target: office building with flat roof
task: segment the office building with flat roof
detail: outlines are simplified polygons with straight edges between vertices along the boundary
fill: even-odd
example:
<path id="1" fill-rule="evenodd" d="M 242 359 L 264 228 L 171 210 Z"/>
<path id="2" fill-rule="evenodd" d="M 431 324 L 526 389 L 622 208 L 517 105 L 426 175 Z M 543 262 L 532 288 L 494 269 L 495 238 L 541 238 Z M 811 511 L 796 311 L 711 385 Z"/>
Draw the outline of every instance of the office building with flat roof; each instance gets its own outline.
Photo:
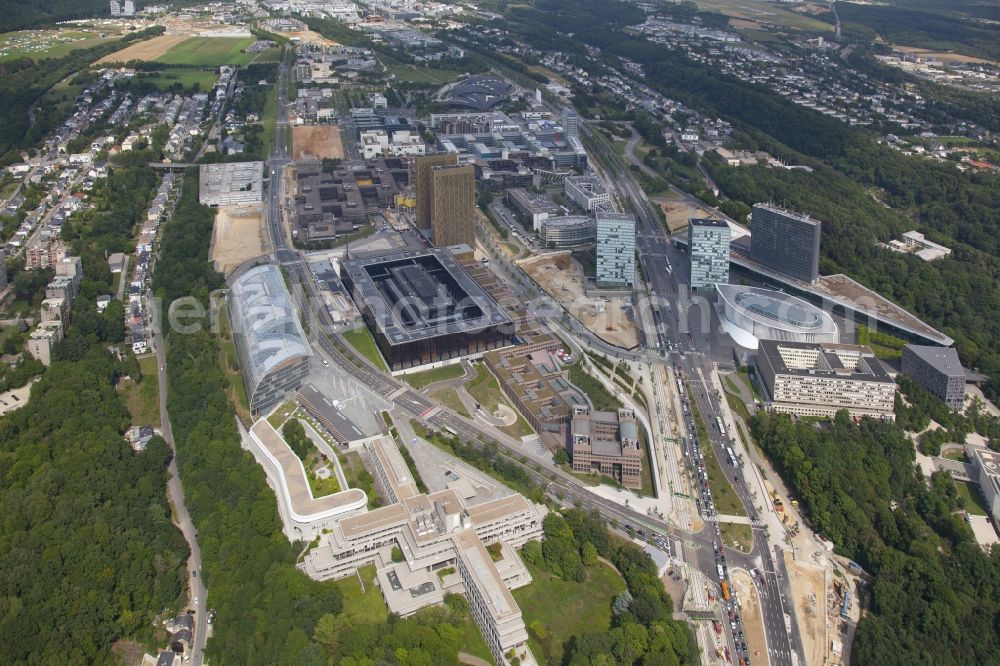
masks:
<path id="1" fill-rule="evenodd" d="M 444 166 L 432 168 L 430 174 L 431 222 L 432 239 L 435 245 L 441 247 L 462 244 L 475 245 L 475 169 L 471 164 L 461 166 Z"/>
<path id="2" fill-rule="evenodd" d="M 416 211 L 416 228 L 427 230 L 431 229 L 432 196 L 431 191 L 431 170 L 436 167 L 458 165 L 457 155 L 453 153 L 444 152 L 420 156 L 414 158 Z"/>
<path id="3" fill-rule="evenodd" d="M 627 487 L 641 488 L 642 454 L 640 444 L 638 426 L 634 413 L 631 409 L 620 409 L 616 412 L 594 411 L 587 406 L 578 405 L 573 408 L 569 445 L 573 471 L 611 477 Z"/>
<path id="4" fill-rule="evenodd" d="M 752 207 L 751 238 L 751 256 L 753 260 L 769 268 L 810 283 L 815 282 L 818 278 L 821 235 L 821 222 L 802 214 L 764 203 L 758 203 Z"/>
<path id="5" fill-rule="evenodd" d="M 311 348 L 292 305 L 291 300 L 278 266 L 267 263 L 238 274 L 231 281 L 228 302 L 228 311 L 236 349 L 239 356 L 241 371 L 252 413 L 259 414 L 269 410 L 288 395 L 293 393 L 301 387 L 309 373 Z"/>
<path id="6" fill-rule="evenodd" d="M 964 407 L 966 376 L 966 372 L 962 365 L 957 352 L 954 348 L 923 345 L 907 344 L 903 350 L 901 369 L 902 373 L 911 377 L 929 391 L 947 404 L 950 409 L 958 411 Z"/>
<path id="7" fill-rule="evenodd" d="M 598 288 L 629 288 L 634 284 L 635 272 L 635 219 L 632 215 L 621 213 L 599 212 L 596 217 L 596 257 L 595 280 Z"/>
<path id="8" fill-rule="evenodd" d="M 507 191 L 506 199 L 510 207 L 530 220 L 531 228 L 535 231 L 539 231 L 543 222 L 551 217 L 563 214 L 563 209 L 545 194 L 538 194 L 530 192 L 523 188 L 512 188 Z"/>
<path id="9" fill-rule="evenodd" d="M 568 216 L 549 217 L 541 223 L 540 232 L 540 238 L 543 246 L 550 249 L 560 249 L 592 244 L 596 242 L 596 223 L 594 219 L 588 216 L 581 216 L 574 215 Z"/>
<path id="10" fill-rule="evenodd" d="M 854 417 L 868 416 L 894 421 L 894 401 L 896 384 L 869 347 L 827 343 L 803 343 L 787 341 L 760 340 L 756 362 L 757 372 L 767 392 L 769 401 L 767 406 L 781 412 L 806 416 L 832 417 L 840 410 L 846 410 Z"/>
<path id="11" fill-rule="evenodd" d="M 201 204 L 211 206 L 261 203 L 263 199 L 263 161 L 200 165 L 199 175 L 199 200 Z"/>
<path id="12" fill-rule="evenodd" d="M 435 248 L 431 250 L 406 251 L 342 262 L 341 277 L 390 368 L 394 371 L 471 355 L 477 355 L 511 344 L 513 337 L 513 323 L 496 302 L 469 274 L 446 248 Z"/>
<path id="13" fill-rule="evenodd" d="M 601 178 L 595 175 L 581 175 L 577 176 L 567 176 L 564 180 L 564 191 L 567 197 L 586 211 L 595 211 L 600 207 L 610 204 L 610 194 Z"/>
<path id="14" fill-rule="evenodd" d="M 708 218 L 691 218 L 689 222 L 689 244 L 690 288 L 695 289 L 714 289 L 717 284 L 729 284 L 729 248 L 731 233 L 728 223 L 723 220 Z"/>

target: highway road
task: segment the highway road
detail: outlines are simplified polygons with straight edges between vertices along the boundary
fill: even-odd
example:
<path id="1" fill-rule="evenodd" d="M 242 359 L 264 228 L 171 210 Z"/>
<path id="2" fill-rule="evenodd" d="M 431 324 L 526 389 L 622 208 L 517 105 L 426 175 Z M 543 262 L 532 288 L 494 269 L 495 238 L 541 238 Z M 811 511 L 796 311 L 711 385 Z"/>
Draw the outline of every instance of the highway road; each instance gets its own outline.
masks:
<path id="1" fill-rule="evenodd" d="M 720 465 L 727 470 L 727 449 L 732 443 L 714 425 L 721 412 L 714 389 L 705 380 L 714 370 L 710 355 L 715 336 L 708 303 L 690 299 L 686 282 L 686 255 L 673 247 L 658 216 L 650 207 L 645 194 L 623 163 L 613 158 L 611 151 L 593 151 L 602 157 L 602 167 L 612 189 L 619 201 L 631 208 L 637 217 L 636 247 L 643 274 L 653 297 L 653 311 L 656 333 L 654 339 L 646 339 L 647 348 L 655 347 L 674 363 L 675 374 L 687 380 L 695 395 L 684 398 L 693 400 L 708 429 L 710 442 L 697 442 L 701 446 L 711 446 Z M 760 593 L 769 662 L 775 666 L 790 666 L 794 663 L 803 663 L 801 641 L 793 612 L 787 608 L 792 630 L 786 628 L 786 605 L 790 592 L 779 547 L 772 551 L 766 528 L 760 520 L 755 520 L 752 527 L 753 548 L 749 555 L 725 546 L 721 552 L 726 558 L 726 569 L 733 567 L 762 571 L 763 577 L 753 576 Z M 751 519 L 759 518 L 757 506 L 769 498 L 754 498 L 742 471 L 733 465 L 733 486 Z M 714 549 L 691 554 L 699 560 L 699 569 L 718 580 L 716 556 Z M 585 123 L 581 128 L 591 141 L 599 143 L 603 140 Z M 730 644 L 735 650 L 736 642 L 731 626 L 726 629 Z M 692 426 L 688 447 L 698 440 Z M 745 654 L 752 664 L 756 662 L 753 655 Z M 799 657 L 792 657 L 793 642 Z M 716 533 L 715 522 L 708 530 Z"/>
<path id="2" fill-rule="evenodd" d="M 169 477 L 167 491 L 173 505 L 174 517 L 188 544 L 190 552 L 186 567 L 190 586 L 191 608 L 195 611 L 191 653 L 193 666 L 201 666 L 207 637 L 208 623 L 207 589 L 201 574 L 202 562 L 197 532 L 188 512 L 177 464 L 177 453 L 167 407 L 168 384 L 167 380 L 165 347 L 162 334 L 161 313 L 154 307 L 148 307 L 157 363 L 157 377 L 162 436 L 170 446 L 173 454 L 168 467 Z M 155 302 L 151 290 L 146 292 L 147 305 Z"/>

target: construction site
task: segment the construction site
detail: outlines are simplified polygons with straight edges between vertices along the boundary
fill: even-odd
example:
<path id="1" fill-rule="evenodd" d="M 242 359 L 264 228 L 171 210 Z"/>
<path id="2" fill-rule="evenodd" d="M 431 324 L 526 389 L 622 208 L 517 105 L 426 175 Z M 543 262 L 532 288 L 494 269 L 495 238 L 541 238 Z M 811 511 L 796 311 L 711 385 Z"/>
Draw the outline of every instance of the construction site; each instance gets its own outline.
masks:
<path id="1" fill-rule="evenodd" d="M 296 161 L 312 159 L 344 159 L 345 157 L 340 127 L 333 125 L 301 125 L 292 128 L 293 142 L 293 157 Z"/>
<path id="2" fill-rule="evenodd" d="M 210 251 L 210 258 L 216 270 L 228 275 L 235 268 L 247 260 L 263 254 L 267 245 L 262 218 L 262 206 L 258 204 L 245 205 L 223 206 L 217 208 Z"/>
<path id="3" fill-rule="evenodd" d="M 583 266 L 567 251 L 539 255 L 520 260 L 515 263 L 589 330 L 608 343 L 627 349 L 635 347 L 639 342 L 639 331 L 633 320 L 628 317 L 627 311 L 632 306 L 628 297 L 591 297 L 586 294 L 586 280 Z"/>

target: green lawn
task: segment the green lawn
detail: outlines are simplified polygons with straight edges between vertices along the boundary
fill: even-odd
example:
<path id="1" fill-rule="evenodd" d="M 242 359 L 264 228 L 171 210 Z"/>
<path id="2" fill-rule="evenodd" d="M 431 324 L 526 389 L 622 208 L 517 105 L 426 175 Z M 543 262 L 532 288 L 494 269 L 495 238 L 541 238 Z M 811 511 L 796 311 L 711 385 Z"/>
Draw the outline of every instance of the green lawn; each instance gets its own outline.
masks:
<path id="1" fill-rule="evenodd" d="M 601 411 L 614 411 L 622 407 L 622 403 L 613 395 L 594 377 L 590 373 L 583 369 L 579 362 L 570 366 L 570 381 L 584 392 L 591 400 L 595 409 Z"/>
<path id="2" fill-rule="evenodd" d="M 259 54 L 255 53 L 245 53 L 241 51 L 257 40 L 253 38 L 192 37 L 175 46 L 154 61 L 166 64 L 218 66 L 227 64 L 234 65 L 246 65 L 253 61 Z"/>
<path id="3" fill-rule="evenodd" d="M 748 525 L 733 523 L 720 523 L 720 531 L 722 540 L 725 545 L 736 548 L 746 553 L 752 552 L 752 528 Z"/>
<path id="4" fill-rule="evenodd" d="M 207 70 L 176 68 L 167 68 L 154 72 L 139 72 L 136 76 L 137 80 L 147 81 L 156 86 L 159 90 L 163 91 L 168 89 L 176 84 L 180 84 L 185 91 L 196 91 L 207 92 L 213 89 L 218 77 L 215 71 Z"/>
<path id="5" fill-rule="evenodd" d="M 957 488 L 959 497 L 965 499 L 965 509 L 969 514 L 979 516 L 985 516 L 989 515 L 989 511 L 978 485 L 969 483 L 956 481 L 955 484 Z"/>
<path id="6" fill-rule="evenodd" d="M 410 65 L 402 64 L 392 64 L 387 67 L 389 73 L 395 76 L 395 81 L 401 82 L 424 83 L 428 83 L 438 85 L 442 85 L 456 81 L 459 77 L 461 73 L 455 71 L 439 69 L 419 68 Z"/>
<path id="7" fill-rule="evenodd" d="M 459 397 L 456 390 L 450 387 L 445 387 L 433 392 L 432 397 L 439 401 L 445 406 L 459 414 L 468 418 L 472 418 Z"/>
<path id="8" fill-rule="evenodd" d="M 377 347 L 374 339 L 366 326 L 361 326 L 351 331 L 348 331 L 342 334 L 344 339 L 356 350 L 380 369 L 388 373 L 388 368 Z"/>
<path id="9" fill-rule="evenodd" d="M 368 623 L 373 624 L 385 622 L 388 617 L 388 610 L 380 590 L 376 584 L 376 571 L 373 564 L 359 569 L 358 575 L 339 580 L 335 584 L 343 596 L 343 607 L 342 614 L 348 619 L 357 623 Z M 363 591 L 358 576 L 365 583 Z"/>
<path id="10" fill-rule="evenodd" d="M 419 390 L 433 383 L 449 379 L 455 379 L 464 375 L 464 367 L 460 364 L 452 364 L 420 372 L 403 375 L 402 379 L 415 388 Z"/>
<path id="11" fill-rule="evenodd" d="M 497 379 L 490 372 L 483 363 L 478 363 L 475 367 L 478 374 L 465 385 L 467 392 L 481 405 L 483 409 L 491 414 L 496 411 L 498 405 L 502 404 L 512 408 L 517 416 L 517 422 L 512 425 L 498 428 L 507 434 L 518 438 L 532 434 L 533 431 L 530 426 L 515 408 L 513 408 L 503 395 Z"/>
<path id="12" fill-rule="evenodd" d="M 282 405 L 269 416 L 266 418 L 271 426 L 279 430 L 285 422 L 297 409 L 297 405 L 292 401 L 285 401 Z"/>
<path id="13" fill-rule="evenodd" d="M 522 611 L 524 622 L 529 632 L 529 646 L 539 663 L 561 664 L 566 644 L 572 636 L 585 632 L 599 632 L 609 630 L 611 621 L 611 603 L 614 597 L 625 589 L 625 583 L 615 571 L 603 564 L 587 569 L 588 579 L 581 583 L 562 580 L 526 561 L 533 580 L 531 584 L 511 592 Z"/>
<path id="14" fill-rule="evenodd" d="M 157 361 L 155 356 L 149 356 L 138 360 L 143 380 L 138 384 L 129 384 L 125 389 L 125 398 L 126 406 L 131 416 L 132 425 L 151 425 L 158 428 L 161 424 L 159 406 L 157 367 Z"/>

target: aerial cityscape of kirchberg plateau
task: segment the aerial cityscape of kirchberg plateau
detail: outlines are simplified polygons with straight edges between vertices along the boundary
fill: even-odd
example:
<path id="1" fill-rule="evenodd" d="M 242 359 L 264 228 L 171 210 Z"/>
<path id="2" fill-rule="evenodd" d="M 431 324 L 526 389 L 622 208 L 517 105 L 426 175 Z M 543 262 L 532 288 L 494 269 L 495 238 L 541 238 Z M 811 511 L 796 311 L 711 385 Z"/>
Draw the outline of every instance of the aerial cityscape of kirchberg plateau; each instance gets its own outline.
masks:
<path id="1" fill-rule="evenodd" d="M 1000 201 L 1000 3 L 966 0 L 0 0 L 0 664 L 150 666 L 987 666 L 1000 664 Z"/>

